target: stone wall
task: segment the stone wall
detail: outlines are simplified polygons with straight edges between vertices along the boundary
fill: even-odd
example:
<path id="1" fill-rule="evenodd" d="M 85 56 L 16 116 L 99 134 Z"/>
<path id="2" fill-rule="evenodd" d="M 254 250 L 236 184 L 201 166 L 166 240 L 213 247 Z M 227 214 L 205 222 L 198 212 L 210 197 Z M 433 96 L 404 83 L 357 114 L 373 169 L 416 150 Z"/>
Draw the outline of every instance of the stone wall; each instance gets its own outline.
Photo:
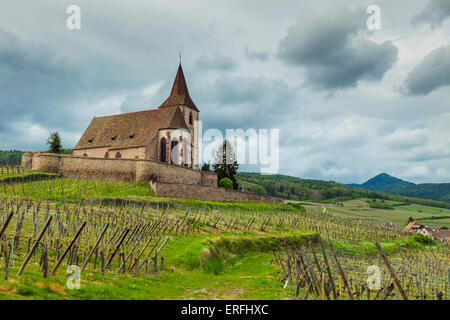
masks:
<path id="1" fill-rule="evenodd" d="M 148 182 L 151 180 L 174 183 L 181 183 L 193 185 L 198 185 L 217 186 L 217 175 L 214 173 L 201 171 L 166 163 L 162 163 L 150 160 L 92 158 L 88 157 L 50 154 L 46 153 L 24 153 L 22 160 L 22 166 L 26 168 L 43 172 L 60 173 L 68 177 L 92 178 L 92 179 Z"/>
<path id="2" fill-rule="evenodd" d="M 150 182 L 150 184 L 154 190 L 157 196 L 165 197 L 184 198 L 211 201 L 252 201 L 275 202 L 280 203 L 283 202 L 279 199 L 253 193 L 245 192 L 229 189 L 221 188 L 214 186 L 190 185 L 176 183 L 158 182 Z"/>
<path id="3" fill-rule="evenodd" d="M 217 174 L 213 172 L 205 172 L 175 165 L 147 160 L 123 159 L 106 159 L 43 153 L 24 153 L 22 160 L 22 166 L 27 169 L 37 170 L 41 172 L 60 173 L 68 177 L 107 180 L 134 181 L 149 182 L 157 196 L 215 201 L 250 201 L 281 202 L 281 200 L 256 194 L 217 187 Z"/>

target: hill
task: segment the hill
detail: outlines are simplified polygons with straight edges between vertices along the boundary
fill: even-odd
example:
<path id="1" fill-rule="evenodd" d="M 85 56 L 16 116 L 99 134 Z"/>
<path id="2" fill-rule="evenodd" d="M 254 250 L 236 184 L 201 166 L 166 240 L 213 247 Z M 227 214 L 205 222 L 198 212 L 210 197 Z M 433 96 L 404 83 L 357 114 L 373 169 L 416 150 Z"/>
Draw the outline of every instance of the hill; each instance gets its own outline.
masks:
<path id="1" fill-rule="evenodd" d="M 23 152 L 21 151 L 16 150 L 4 151 L 0 150 L 0 165 L 19 165 L 21 162 Z"/>
<path id="2" fill-rule="evenodd" d="M 382 173 L 378 175 L 359 185 L 357 184 L 351 184 L 351 186 L 361 187 L 368 190 L 377 191 L 390 191 L 415 186 L 415 184 L 395 177 L 388 175 L 390 174 Z"/>
<path id="3" fill-rule="evenodd" d="M 448 191 L 450 184 L 433 184 L 413 185 L 412 187 L 403 188 L 393 191 L 373 191 L 362 188 L 361 185 L 348 185 L 342 184 L 332 181 L 326 181 L 307 179 L 303 179 L 279 174 L 275 175 L 261 175 L 258 173 L 239 172 L 237 176 L 241 186 L 247 191 L 279 198 L 298 201 L 335 202 L 345 201 L 353 199 L 364 198 L 379 199 L 395 201 L 406 204 L 414 204 L 433 207 L 450 209 L 449 197 L 450 191 Z M 445 185 L 446 189 L 440 185 Z M 440 190 L 435 192 L 435 188 Z M 428 185 L 433 186 L 427 188 Z"/>
<path id="4" fill-rule="evenodd" d="M 408 187 L 395 190 L 389 191 L 390 193 L 410 197 L 429 199 L 440 201 L 450 202 L 450 183 L 423 183 L 425 184 L 420 184 Z"/>
<path id="5" fill-rule="evenodd" d="M 450 202 L 450 183 L 430 183 L 416 184 L 388 175 L 390 174 L 382 173 L 370 179 L 362 184 L 349 184 L 349 186 L 362 188 L 373 191 L 379 191 L 386 192 L 391 194 L 424 199 L 429 199 L 439 201 Z"/>
<path id="6" fill-rule="evenodd" d="M 307 179 L 303 179 L 279 174 L 275 175 L 261 175 L 258 173 L 243 173 L 238 173 L 238 179 L 241 186 L 247 191 L 269 196 L 299 201 L 306 200 L 318 201 L 352 199 L 360 197 L 383 198 L 383 195 L 359 188 L 355 188 L 350 186 L 332 181 L 326 181 Z"/>

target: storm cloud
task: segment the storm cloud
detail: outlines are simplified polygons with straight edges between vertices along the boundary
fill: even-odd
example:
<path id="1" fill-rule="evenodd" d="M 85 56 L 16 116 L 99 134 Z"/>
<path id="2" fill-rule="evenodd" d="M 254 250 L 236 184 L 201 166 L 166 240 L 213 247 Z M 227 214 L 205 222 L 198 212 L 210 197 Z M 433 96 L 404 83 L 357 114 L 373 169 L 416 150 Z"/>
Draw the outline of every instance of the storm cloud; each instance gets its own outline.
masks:
<path id="1" fill-rule="evenodd" d="M 423 23 L 429 24 L 433 28 L 441 27 L 444 22 L 450 17 L 450 1 L 446 0 L 430 0 L 422 11 L 418 14 L 412 18 L 411 22 L 415 25 Z"/>
<path id="2" fill-rule="evenodd" d="M 450 84 L 450 44 L 442 46 L 434 50 L 425 57 L 422 62 L 417 65 L 408 75 L 405 81 L 405 86 L 408 93 L 412 95 L 424 95 L 429 93 L 442 87 L 449 86 Z"/>
<path id="3" fill-rule="evenodd" d="M 392 42 L 388 41 L 377 43 L 369 39 L 366 30 L 364 10 L 360 9 L 338 9 L 332 14 L 325 15 L 321 13 L 300 18 L 295 24 L 288 28 L 286 36 L 281 40 L 278 51 L 279 58 L 287 64 L 303 68 L 307 81 L 307 85 L 320 90 L 353 88 L 357 86 L 360 81 L 380 81 L 388 70 L 392 68 L 397 60 L 397 48 Z"/>
<path id="4" fill-rule="evenodd" d="M 120 0 L 98 1 L 78 0 L 82 15 L 82 30 L 70 31 L 65 27 L 66 9 L 72 1 L 35 0 L 34 10 L 22 10 L 29 4 L 24 0 L 4 1 L 0 15 L 0 149 L 44 150 L 46 137 L 53 131 L 61 132 L 64 147 L 73 147 L 93 117 L 156 108 L 166 99 L 170 91 L 182 51 L 182 63 L 191 96 L 199 109 L 204 129 L 280 129 L 280 173 L 309 178 L 359 183 L 381 172 L 386 172 L 414 182 L 448 182 L 450 178 L 450 133 L 450 90 L 437 90 L 448 86 L 448 41 L 450 35 L 445 16 L 436 18 L 438 28 L 416 32 L 410 21 L 431 4 L 444 2 L 379 0 L 383 29 L 369 32 L 366 27 L 367 12 L 359 0 L 277 1 L 243 1 L 209 2 L 193 0 L 187 5 L 185 0 L 124 1 Z M 402 86 L 409 96 L 396 89 Z"/>

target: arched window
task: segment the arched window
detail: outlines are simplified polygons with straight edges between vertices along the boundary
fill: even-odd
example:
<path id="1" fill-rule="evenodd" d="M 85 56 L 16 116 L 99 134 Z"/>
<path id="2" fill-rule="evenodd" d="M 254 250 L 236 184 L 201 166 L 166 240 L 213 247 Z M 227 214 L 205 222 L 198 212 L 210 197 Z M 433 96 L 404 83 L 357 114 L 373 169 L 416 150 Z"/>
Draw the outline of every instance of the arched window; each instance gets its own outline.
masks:
<path id="1" fill-rule="evenodd" d="M 191 162 L 190 159 L 191 155 L 190 145 L 188 140 L 184 139 L 182 143 L 183 145 L 183 162 L 185 166 L 189 167 Z"/>
<path id="2" fill-rule="evenodd" d="M 120 159 L 121 157 L 121 153 L 119 152 L 117 152 L 115 156 L 116 159 Z"/>
<path id="3" fill-rule="evenodd" d="M 173 164 L 179 164 L 179 146 L 178 148 L 179 141 L 176 139 L 175 139 L 171 141 L 170 154 L 170 163 Z"/>
<path id="4" fill-rule="evenodd" d="M 193 117 L 192 112 L 190 112 L 189 117 L 189 124 L 192 125 L 193 123 Z"/>
<path id="5" fill-rule="evenodd" d="M 162 162 L 166 162 L 166 139 L 163 137 L 160 142 L 160 153 L 159 160 Z"/>

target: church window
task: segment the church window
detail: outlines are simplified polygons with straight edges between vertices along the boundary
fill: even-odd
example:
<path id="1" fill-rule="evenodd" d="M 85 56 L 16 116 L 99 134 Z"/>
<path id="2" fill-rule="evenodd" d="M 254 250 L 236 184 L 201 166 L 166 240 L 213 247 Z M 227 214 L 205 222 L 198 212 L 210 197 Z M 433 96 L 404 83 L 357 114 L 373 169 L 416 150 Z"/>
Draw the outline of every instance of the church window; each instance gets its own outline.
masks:
<path id="1" fill-rule="evenodd" d="M 166 162 L 166 139 L 164 138 L 162 138 L 160 142 L 160 161 L 162 162 Z"/>
<path id="2" fill-rule="evenodd" d="M 120 159 L 121 157 L 121 153 L 119 152 L 117 152 L 115 156 L 116 159 Z"/>
<path id="3" fill-rule="evenodd" d="M 192 125 L 193 123 L 193 117 L 192 112 L 190 112 L 189 117 L 189 124 Z"/>
<path id="4" fill-rule="evenodd" d="M 179 164 L 178 159 L 178 140 L 172 140 L 171 143 L 171 157 L 170 155 L 171 164 Z"/>
<path id="5" fill-rule="evenodd" d="M 131 139 L 133 139 L 135 136 L 135 134 L 132 134 L 128 137 Z"/>
<path id="6" fill-rule="evenodd" d="M 88 139 L 88 143 L 92 143 L 94 139 L 95 138 L 90 138 L 92 139 Z"/>
<path id="7" fill-rule="evenodd" d="M 116 135 L 112 137 L 111 136 L 111 140 L 115 141 L 117 137 L 117 135 Z"/>

